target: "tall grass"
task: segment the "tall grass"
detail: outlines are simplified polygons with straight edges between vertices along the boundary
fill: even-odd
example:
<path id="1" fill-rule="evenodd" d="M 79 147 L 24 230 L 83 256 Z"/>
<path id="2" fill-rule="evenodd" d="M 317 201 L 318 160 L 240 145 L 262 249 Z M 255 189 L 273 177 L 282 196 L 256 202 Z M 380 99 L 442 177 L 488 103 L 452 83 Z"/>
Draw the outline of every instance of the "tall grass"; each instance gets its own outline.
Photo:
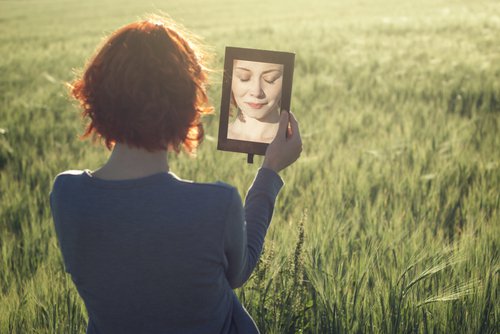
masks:
<path id="1" fill-rule="evenodd" d="M 147 12 L 163 10 L 201 36 L 215 54 L 210 99 L 219 108 L 222 57 L 225 45 L 296 51 L 292 107 L 299 120 L 305 149 L 299 162 L 282 173 L 286 184 L 278 200 L 262 258 L 250 281 L 237 293 L 264 333 L 500 333 L 499 281 L 500 269 L 500 135 L 500 4 L 495 1 L 406 1 L 380 0 L 375 2 L 317 1 L 230 2 L 226 1 L 156 1 L 154 6 L 135 1 L 72 2 L 59 0 L 29 1 L 0 1 L 0 221 L 0 333 L 84 333 L 87 313 L 69 277 L 65 275 L 50 215 L 48 195 L 53 177 L 64 169 L 97 168 L 108 156 L 104 148 L 77 140 L 82 128 L 76 106 L 69 101 L 64 83 L 72 79 L 72 70 L 81 66 L 105 34 Z M 170 166 L 178 176 L 199 181 L 223 180 L 237 186 L 243 196 L 259 164 L 247 166 L 244 155 L 216 152 L 218 115 L 205 118 L 207 138 L 194 160 L 184 155 L 170 156 Z"/>

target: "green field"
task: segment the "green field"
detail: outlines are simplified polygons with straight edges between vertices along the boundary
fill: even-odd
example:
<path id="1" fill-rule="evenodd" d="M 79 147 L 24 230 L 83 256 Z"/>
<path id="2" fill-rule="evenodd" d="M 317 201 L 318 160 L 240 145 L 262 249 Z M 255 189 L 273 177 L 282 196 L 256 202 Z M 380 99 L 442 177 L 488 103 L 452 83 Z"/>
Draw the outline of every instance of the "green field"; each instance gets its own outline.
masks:
<path id="1" fill-rule="evenodd" d="M 264 333 L 500 333 L 500 2 L 495 0 L 351 1 L 344 0 L 236 1 L 223 0 L 149 1 L 0 0 L 0 333 L 85 333 L 86 310 L 63 266 L 51 218 L 48 197 L 54 175 L 66 169 L 95 169 L 107 160 L 106 148 L 77 139 L 83 128 L 77 107 L 69 98 L 65 83 L 71 80 L 107 33 L 148 13 L 163 11 L 198 35 L 213 54 L 210 99 L 219 109 L 223 53 L 226 45 L 296 52 L 292 107 L 300 123 L 305 148 L 299 161 L 281 174 L 287 185 L 279 195 L 263 258 L 249 282 L 237 293 Z M 247 165 L 245 155 L 216 151 L 218 113 L 204 119 L 207 136 L 195 159 L 183 154 L 170 156 L 170 167 L 179 177 L 203 182 L 221 180 L 235 185 L 244 196 L 262 159 L 256 158 L 255 165 Z"/>

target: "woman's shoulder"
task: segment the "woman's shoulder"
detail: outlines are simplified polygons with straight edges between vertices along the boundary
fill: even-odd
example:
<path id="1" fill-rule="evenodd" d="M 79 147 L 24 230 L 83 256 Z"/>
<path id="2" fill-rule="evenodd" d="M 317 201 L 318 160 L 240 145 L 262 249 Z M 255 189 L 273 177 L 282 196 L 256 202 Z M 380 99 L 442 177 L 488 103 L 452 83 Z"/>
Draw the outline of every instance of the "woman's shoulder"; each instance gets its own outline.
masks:
<path id="1" fill-rule="evenodd" d="M 226 194 L 226 196 L 233 196 L 238 193 L 237 189 L 233 186 L 227 183 L 221 181 L 209 182 L 197 182 L 177 178 L 175 179 L 185 187 L 194 191 L 199 192 L 205 192 L 211 195 L 215 196 L 219 195 Z"/>
<path id="2" fill-rule="evenodd" d="M 218 205 L 228 205 L 237 199 L 235 198 L 241 198 L 237 188 L 232 185 L 222 181 L 208 182 L 193 181 L 179 178 L 175 174 L 171 173 L 174 177 L 175 181 L 177 184 L 176 190 L 184 196 L 192 197 L 192 201 L 200 201 L 206 204 L 211 203 L 218 203 Z"/>
<path id="3" fill-rule="evenodd" d="M 53 201 L 54 202 L 65 201 L 70 199 L 74 195 L 75 191 L 79 192 L 82 187 L 78 186 L 82 184 L 81 180 L 82 180 L 86 172 L 85 170 L 67 170 L 56 175 L 53 181 L 50 193 L 51 205 Z"/>
<path id="4" fill-rule="evenodd" d="M 136 189 L 140 191 L 167 193 L 175 192 L 184 196 L 190 196 L 193 198 L 202 198 L 206 201 L 218 200 L 231 201 L 233 197 L 240 195 L 234 186 L 221 181 L 209 182 L 196 182 L 180 178 L 172 172 L 164 173 L 160 173 L 136 179 L 116 180 L 105 180 L 94 177 L 90 171 L 86 169 L 83 170 L 67 170 L 58 174 L 55 178 L 52 187 L 52 193 L 56 193 L 61 196 L 65 197 L 67 193 L 72 193 L 76 192 L 80 193 L 93 192 L 105 189 L 108 191 L 116 190 L 123 196 L 122 190 L 127 189 L 127 190 Z"/>
<path id="5" fill-rule="evenodd" d="M 57 185 L 61 184 L 64 180 L 71 179 L 77 179 L 82 178 L 87 172 L 88 174 L 88 170 L 66 170 L 56 175 L 53 181 L 53 185 L 54 187 Z"/>
<path id="6" fill-rule="evenodd" d="M 67 170 L 57 174 L 54 179 L 54 184 L 60 183 L 62 180 L 70 178 L 77 178 L 83 176 L 86 172 L 86 170 Z"/>
<path id="7" fill-rule="evenodd" d="M 80 179 L 84 176 L 87 171 L 88 170 L 68 170 L 58 173 L 53 180 L 52 188 L 52 192 L 53 192 L 63 187 L 63 185 L 67 183 L 68 182 L 72 182 L 69 180 L 75 180 Z"/>
<path id="8" fill-rule="evenodd" d="M 60 177 L 82 176 L 83 174 L 87 172 L 87 170 L 68 170 L 61 172 L 58 175 L 57 173 L 56 179 Z"/>

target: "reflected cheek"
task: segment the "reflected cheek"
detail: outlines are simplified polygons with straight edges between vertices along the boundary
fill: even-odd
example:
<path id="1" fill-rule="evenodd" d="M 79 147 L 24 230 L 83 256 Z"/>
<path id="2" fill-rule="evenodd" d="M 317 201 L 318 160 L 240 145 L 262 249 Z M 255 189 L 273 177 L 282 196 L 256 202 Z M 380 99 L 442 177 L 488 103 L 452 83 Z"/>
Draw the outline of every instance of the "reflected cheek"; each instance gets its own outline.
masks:
<path id="1" fill-rule="evenodd" d="M 280 99 L 281 93 L 281 87 L 270 87 L 264 91 L 265 95 L 267 96 L 270 101 L 275 101 Z"/>
<path id="2" fill-rule="evenodd" d="M 238 90 L 234 90 L 232 91 L 234 100 L 237 106 L 241 106 L 242 104 L 242 99 L 244 95 L 244 93 L 242 96 L 241 92 L 237 91 Z"/>
<path id="3" fill-rule="evenodd" d="M 248 91 L 248 89 L 245 84 L 239 83 L 233 83 L 232 86 L 232 91 L 234 96 L 237 97 L 241 97 L 245 95 Z"/>

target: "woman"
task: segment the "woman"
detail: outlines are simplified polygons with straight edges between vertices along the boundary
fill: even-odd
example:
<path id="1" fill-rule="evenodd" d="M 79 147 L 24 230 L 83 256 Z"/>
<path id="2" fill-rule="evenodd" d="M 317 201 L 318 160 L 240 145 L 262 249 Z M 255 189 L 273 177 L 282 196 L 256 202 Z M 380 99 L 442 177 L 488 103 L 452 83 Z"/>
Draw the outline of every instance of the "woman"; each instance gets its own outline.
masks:
<path id="1" fill-rule="evenodd" d="M 84 135 L 101 138 L 112 152 L 108 161 L 98 170 L 73 170 L 64 172 L 56 176 L 50 198 L 55 226 L 65 266 L 86 306 L 89 318 L 87 333 L 257 333 L 258 329 L 231 289 L 241 286 L 247 280 L 258 261 L 276 197 L 283 183 L 277 173 L 295 161 L 300 155 L 301 143 L 298 126 L 292 114 L 282 113 L 277 137 L 269 146 L 263 163 L 247 195 L 244 208 L 235 188 L 223 183 L 200 184 L 181 180 L 168 169 L 167 151 L 179 152 L 182 148 L 192 153 L 204 134 L 199 115 L 210 111 L 205 90 L 206 73 L 201 61 L 202 55 L 191 40 L 170 22 L 157 19 L 130 24 L 114 32 L 104 43 L 87 65 L 82 75 L 72 84 L 72 94 L 80 102 L 84 116 L 90 119 Z"/>
<path id="2" fill-rule="evenodd" d="M 278 128 L 283 75 L 283 64 L 277 64 L 239 60 L 235 60 L 233 66 L 233 73 L 231 89 L 232 95 L 232 103 L 237 109 L 237 116 L 235 120 L 228 125 L 228 138 L 231 139 L 269 143 L 274 139 Z"/>

